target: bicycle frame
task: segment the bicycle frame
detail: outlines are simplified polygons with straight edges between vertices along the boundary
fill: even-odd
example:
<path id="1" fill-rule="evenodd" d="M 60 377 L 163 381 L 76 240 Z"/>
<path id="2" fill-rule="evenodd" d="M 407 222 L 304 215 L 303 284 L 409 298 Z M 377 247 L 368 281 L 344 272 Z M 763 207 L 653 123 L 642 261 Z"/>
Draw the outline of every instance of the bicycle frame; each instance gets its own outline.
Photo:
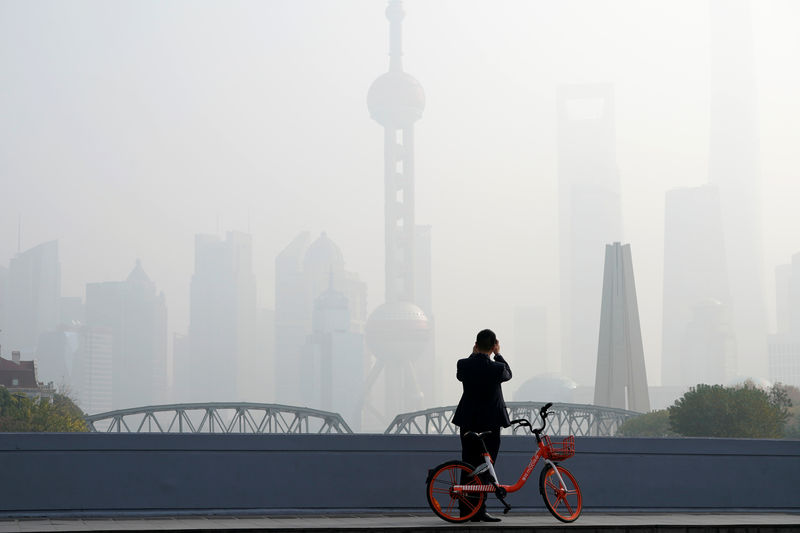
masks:
<path id="1" fill-rule="evenodd" d="M 546 427 L 547 410 L 553 405 L 549 402 L 540 409 L 541 427 L 533 428 L 529 420 L 523 418 L 509 421 L 509 425 L 517 424 L 521 427 L 528 427 L 536 440 L 537 448 L 514 485 L 500 485 L 490 454 L 483 439 L 490 431 L 478 433 L 470 431 L 464 433 L 462 437 L 479 439 L 483 447 L 482 462 L 477 466 L 459 460 L 447 461 L 428 471 L 426 483 L 426 496 L 430 507 L 437 516 L 448 522 L 459 523 L 475 519 L 476 513 L 484 509 L 486 494 L 494 494 L 504 507 L 503 514 L 512 510 L 505 498 L 508 494 L 518 491 L 524 486 L 541 459 L 546 463 L 539 478 L 539 491 L 549 512 L 557 519 L 566 523 L 572 522 L 579 517 L 582 509 L 582 497 L 578 483 L 570 471 L 558 463 L 574 455 L 574 435 L 558 443 L 553 443 L 549 437 L 542 435 Z"/>
<path id="2" fill-rule="evenodd" d="M 545 457 L 545 445 L 540 441 L 536 452 L 532 457 L 516 483 L 512 485 L 504 485 L 500 483 L 490 457 L 489 453 L 483 452 L 484 459 L 487 469 L 476 468 L 476 473 L 480 470 L 488 470 L 491 475 L 496 485 L 489 484 L 473 485 L 454 485 L 452 489 L 454 493 L 494 493 L 498 487 L 508 493 L 512 493 L 521 489 L 525 484 L 541 458 L 544 462 L 552 467 L 559 481 L 561 488 L 566 489 L 566 486 L 558 470 L 553 462 L 549 459 Z"/>

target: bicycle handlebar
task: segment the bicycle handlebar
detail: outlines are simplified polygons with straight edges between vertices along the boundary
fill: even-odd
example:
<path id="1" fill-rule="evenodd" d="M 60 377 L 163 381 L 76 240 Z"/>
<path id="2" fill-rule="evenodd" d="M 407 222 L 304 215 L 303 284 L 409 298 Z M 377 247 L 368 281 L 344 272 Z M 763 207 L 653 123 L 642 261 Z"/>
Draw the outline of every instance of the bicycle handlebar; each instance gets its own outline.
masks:
<path id="1" fill-rule="evenodd" d="M 545 429 L 546 425 L 546 419 L 548 415 L 548 411 L 553 404 L 551 401 L 542 406 L 539 412 L 542 422 L 542 426 L 539 428 L 533 428 L 529 420 L 524 418 L 512 420 L 511 419 L 510 424 L 517 424 L 531 428 L 532 433 L 536 435 L 537 439 L 539 438 L 539 434 Z"/>

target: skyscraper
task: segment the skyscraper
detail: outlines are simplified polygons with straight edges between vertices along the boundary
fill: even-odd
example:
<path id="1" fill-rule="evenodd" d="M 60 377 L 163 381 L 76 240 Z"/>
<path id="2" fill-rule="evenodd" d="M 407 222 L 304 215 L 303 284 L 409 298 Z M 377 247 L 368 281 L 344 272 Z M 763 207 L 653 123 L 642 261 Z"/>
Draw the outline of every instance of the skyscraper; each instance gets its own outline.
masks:
<path id="1" fill-rule="evenodd" d="M 716 185 L 704 185 L 699 187 L 678 188 L 667 192 L 665 201 L 662 356 L 662 385 L 689 387 L 715 377 L 713 383 L 726 383 L 735 373 L 734 365 L 736 353 L 730 326 L 730 298 L 719 194 Z M 719 372 L 713 375 L 702 369 L 716 364 Z"/>
<path id="2" fill-rule="evenodd" d="M 142 268 L 141 262 L 137 261 L 135 266 L 125 281 L 116 282 L 88 283 L 86 289 L 86 318 L 89 329 L 95 333 L 90 341 L 96 344 L 96 332 L 103 328 L 110 330 L 112 339 L 112 407 L 118 409 L 165 403 L 166 398 L 167 358 L 167 310 L 163 293 L 157 292 L 156 287 Z"/>
<path id="3" fill-rule="evenodd" d="M 789 264 L 781 265 L 776 268 L 776 310 L 777 326 L 776 333 L 769 337 L 768 353 L 769 359 L 769 380 L 800 387 L 800 252 L 793 255 Z"/>
<path id="4" fill-rule="evenodd" d="M 730 288 L 730 307 L 738 354 L 739 373 L 754 376 L 763 376 L 766 370 L 766 310 L 762 264 L 758 149 L 758 126 L 756 110 L 756 87 L 752 25 L 748 0 L 711 0 L 711 72 L 709 182 L 717 186 L 719 190 Z"/>
<path id="5" fill-rule="evenodd" d="M 7 329 L 6 323 L 7 319 L 6 308 L 8 304 L 8 268 L 0 265 L 0 349 L 5 344 L 7 335 L 6 331 Z"/>
<path id="6" fill-rule="evenodd" d="M 9 350 L 20 350 L 22 358 L 33 358 L 40 334 L 55 329 L 59 322 L 60 287 L 61 277 L 57 241 L 49 241 L 19 254 L 10 260 L 8 276 L 8 295 L 5 325 L 7 329 L 6 340 Z"/>
<path id="7" fill-rule="evenodd" d="M 359 331 L 354 331 L 349 311 L 349 299 L 344 293 L 333 288 L 333 277 L 331 274 L 330 287 L 315 299 L 312 317 L 312 328 L 302 355 L 303 380 L 300 388 L 304 391 L 303 395 L 310 407 L 336 412 L 342 415 L 353 430 L 360 430 L 362 415 L 361 411 L 365 377 L 364 344 L 364 334 Z"/>
<path id="8" fill-rule="evenodd" d="M 421 383 L 416 367 L 422 358 L 433 358 L 433 352 L 429 345 L 432 341 L 432 325 L 424 310 L 415 303 L 415 299 L 421 296 L 416 289 L 417 264 L 416 255 L 418 251 L 415 242 L 419 231 L 415 221 L 414 124 L 421 116 L 425 106 L 425 95 L 420 83 L 402 69 L 402 23 L 405 13 L 400 0 L 389 0 L 386 15 L 390 25 L 389 53 L 390 59 L 389 71 L 376 79 L 368 90 L 367 100 L 370 116 L 384 128 L 384 143 L 385 303 L 373 311 L 367 323 L 367 340 L 369 349 L 377 359 L 368 379 L 367 387 L 370 391 L 380 373 L 384 374 L 385 403 L 383 416 L 387 419 L 402 411 L 419 409 L 432 394 L 432 383 Z M 424 360 L 425 369 L 434 368 L 433 360 Z"/>
<path id="9" fill-rule="evenodd" d="M 113 332 L 110 327 L 98 326 L 84 326 L 79 329 L 79 349 L 73 366 L 71 382 L 78 405 L 88 414 L 95 414 L 107 412 L 113 409 Z"/>
<path id="10" fill-rule="evenodd" d="M 238 232 L 228 232 L 224 241 L 216 235 L 197 235 L 195 241 L 195 269 L 191 283 L 190 322 L 188 336 L 189 351 L 188 358 L 189 368 L 176 368 L 176 380 L 188 380 L 189 401 L 237 401 L 239 397 L 239 385 L 243 374 L 247 372 L 246 362 L 255 355 L 256 283 L 252 268 L 251 235 Z"/>
<path id="11" fill-rule="evenodd" d="M 309 243 L 309 232 L 302 232 L 287 247 L 278 254 L 275 261 L 275 372 L 275 398 L 277 402 L 292 405 L 300 405 L 302 401 L 299 385 L 301 378 L 302 367 L 300 362 L 302 347 L 309 332 L 312 300 L 309 286 L 303 273 L 303 259 Z"/>
<path id="12" fill-rule="evenodd" d="M 315 240 L 309 244 L 309 234 L 303 231 L 276 257 L 275 343 L 274 364 L 276 401 L 291 405 L 307 405 L 312 398 L 306 386 L 307 378 L 304 356 L 309 335 L 313 333 L 314 302 L 325 292 L 331 290 L 341 294 L 347 302 L 348 325 L 345 331 L 357 334 L 363 334 L 366 315 L 366 286 L 355 273 L 346 271 L 343 255 L 339 247 L 324 232 Z"/>
<path id="13" fill-rule="evenodd" d="M 638 311 L 638 307 L 630 246 L 616 242 L 606 247 L 596 374 L 594 405 L 597 405 L 646 412 L 650 410 L 649 396 Z"/>
<path id="14" fill-rule="evenodd" d="M 438 392 L 440 387 L 435 386 L 440 374 L 436 361 L 435 350 L 435 316 L 433 310 L 432 248 L 432 227 L 428 225 L 416 225 L 415 244 L 414 301 L 424 313 L 428 320 L 428 325 L 430 340 L 422 348 L 424 352 L 419 359 L 430 363 L 426 371 L 418 373 L 420 388 L 423 392 L 423 407 L 432 407 L 441 405 Z"/>
<path id="15" fill-rule="evenodd" d="M 602 290 L 602 258 L 606 243 L 620 241 L 622 236 L 620 185 L 616 157 L 615 115 L 613 86 L 606 84 L 561 86 L 558 92 L 558 156 L 561 298 L 562 364 L 563 372 L 582 386 L 594 384 L 595 378 L 595 360 L 600 311 L 597 302 Z"/>

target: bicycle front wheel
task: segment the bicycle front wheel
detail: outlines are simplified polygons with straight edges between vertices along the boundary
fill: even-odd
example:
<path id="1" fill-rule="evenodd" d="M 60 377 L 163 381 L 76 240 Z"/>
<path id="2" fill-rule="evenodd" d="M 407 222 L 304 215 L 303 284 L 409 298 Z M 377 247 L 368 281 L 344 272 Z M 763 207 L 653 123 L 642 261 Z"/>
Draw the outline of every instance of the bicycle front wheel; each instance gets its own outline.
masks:
<path id="1" fill-rule="evenodd" d="M 436 515 L 449 522 L 459 523 L 464 522 L 475 516 L 481 507 L 485 498 L 485 493 L 473 493 L 468 496 L 454 493 L 452 488 L 456 485 L 479 485 L 482 481 L 476 476 L 472 476 L 473 467 L 467 463 L 459 461 L 451 461 L 442 464 L 431 470 L 428 477 L 426 494 L 429 505 Z"/>
<path id="2" fill-rule="evenodd" d="M 569 471 L 560 465 L 556 465 L 557 471 L 564 483 L 563 487 L 553 466 L 547 465 L 540 475 L 539 486 L 542 497 L 547 508 L 554 517 L 563 522 L 572 522 L 578 518 L 582 509 L 582 495 L 577 481 Z"/>

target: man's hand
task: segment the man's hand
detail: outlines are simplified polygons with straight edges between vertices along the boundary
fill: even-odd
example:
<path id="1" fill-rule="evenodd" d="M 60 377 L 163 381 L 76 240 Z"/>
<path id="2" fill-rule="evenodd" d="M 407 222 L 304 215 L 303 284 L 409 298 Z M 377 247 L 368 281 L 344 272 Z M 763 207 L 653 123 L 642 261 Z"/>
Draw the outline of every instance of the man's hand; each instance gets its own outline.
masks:
<path id="1" fill-rule="evenodd" d="M 473 347 L 472 351 L 472 355 L 473 354 L 479 353 L 478 347 L 476 343 Z"/>
<path id="2" fill-rule="evenodd" d="M 499 341 L 497 341 L 492 351 L 495 356 L 499 354 L 500 352 L 500 346 Z"/>

